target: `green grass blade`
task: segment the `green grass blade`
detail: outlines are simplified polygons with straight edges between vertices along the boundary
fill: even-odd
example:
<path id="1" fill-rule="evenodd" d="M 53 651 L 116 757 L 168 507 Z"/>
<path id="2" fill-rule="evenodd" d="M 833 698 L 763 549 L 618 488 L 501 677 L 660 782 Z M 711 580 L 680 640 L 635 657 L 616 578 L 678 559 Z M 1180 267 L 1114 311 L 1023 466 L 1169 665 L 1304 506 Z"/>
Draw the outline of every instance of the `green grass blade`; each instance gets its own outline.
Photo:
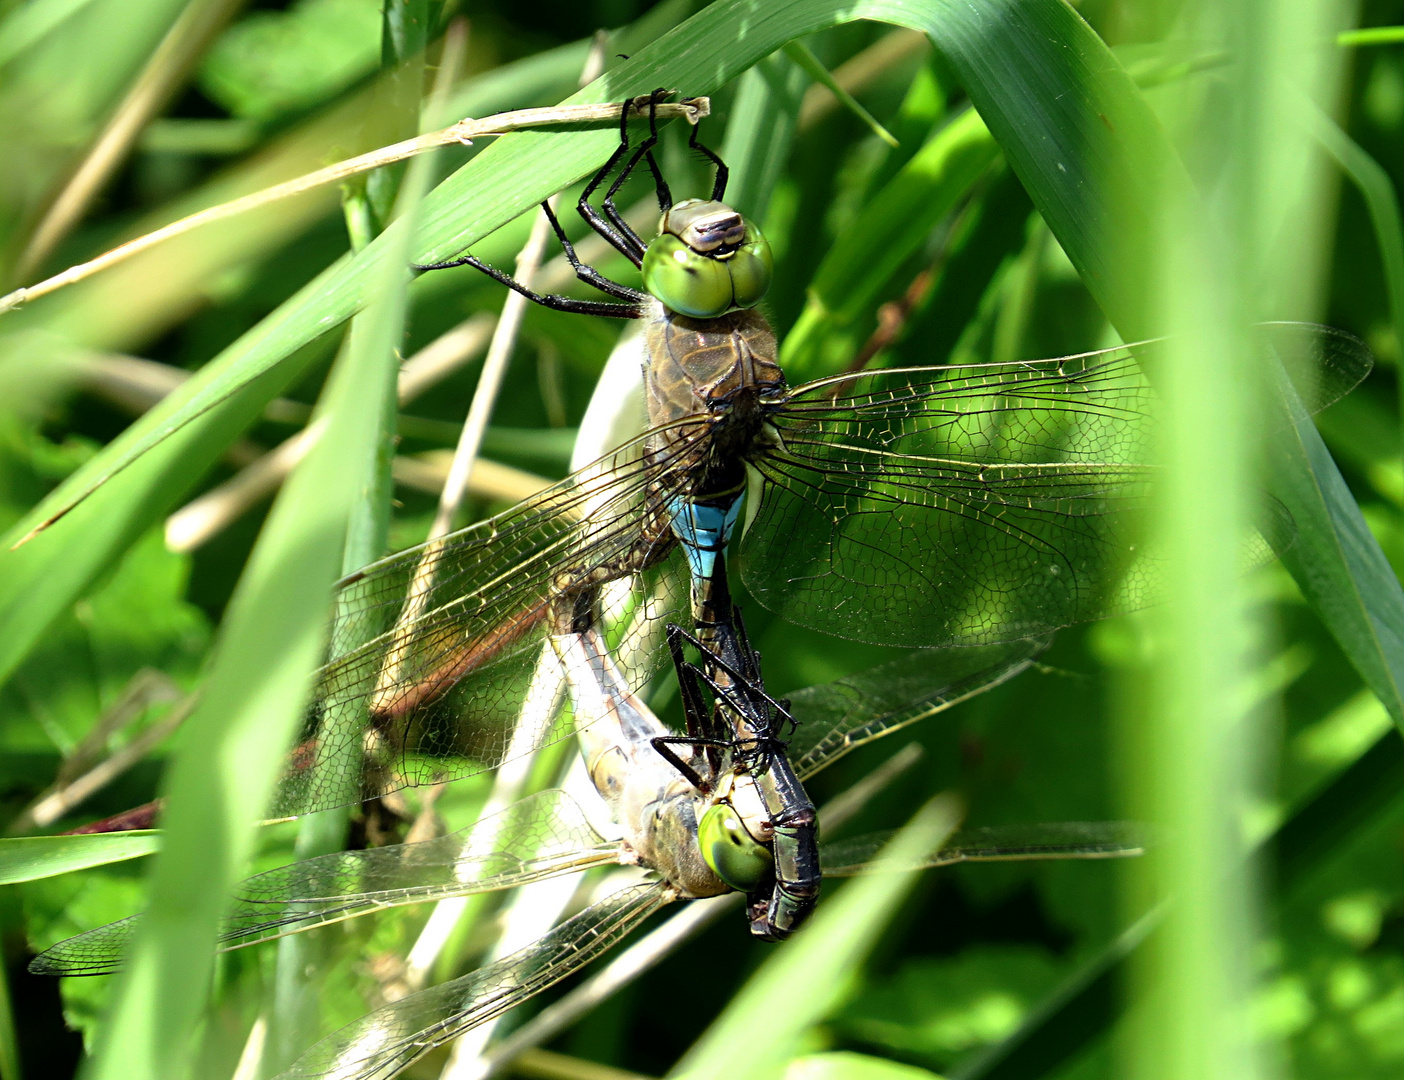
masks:
<path id="1" fill-rule="evenodd" d="M 872 327 L 872 313 L 898 269 L 920 249 L 934 225 L 954 210 L 999 157 L 999 149 L 980 115 L 969 109 L 934 134 L 922 148 L 864 208 L 849 228 L 837 239 L 815 274 L 804 310 L 782 345 L 781 360 L 789 378 L 798 382 L 843 368 Z"/>
<path id="2" fill-rule="evenodd" d="M 390 246 L 377 285 L 378 296 L 329 379 L 319 412 L 326 425 L 323 435 L 281 492 L 231 603 L 201 702 L 188 722 L 167 782 L 166 846 L 156 866 L 151 900 L 100 1043 L 92 1075 L 98 1078 L 170 1078 L 187 1074 L 189 1048 L 208 991 L 214 944 L 224 899 L 251 854 L 255 824 L 268 799 L 283 753 L 298 725 L 324 643 L 325 617 L 333 583 L 340 573 L 350 515 L 374 471 L 380 421 L 395 397 L 396 349 L 403 332 L 406 303 L 405 247 Z M 408 190 L 406 220 L 411 220 L 417 192 Z"/>
<path id="3" fill-rule="evenodd" d="M 3 65 L 32 47 L 60 27 L 70 18 L 96 0 L 35 0 L 30 3 L 11 9 L 0 23 L 0 65 Z"/>
<path id="4" fill-rule="evenodd" d="M 1313 107 L 1307 114 L 1307 124 L 1317 139 L 1359 191 L 1367 206 L 1384 270 L 1389 300 L 1389 311 L 1397 348 L 1404 348 L 1404 231 L 1396 188 L 1388 172 L 1325 113 Z M 1400 400 L 1404 403 L 1404 383 L 1401 383 Z"/>
<path id="5" fill-rule="evenodd" d="M 1298 414 L 1295 424 L 1276 440 L 1269 490 L 1289 507 L 1296 521 L 1296 539 L 1281 558 L 1316 611 L 1365 681 L 1389 711 L 1398 726 L 1404 727 L 1404 590 L 1310 418 Z"/>
<path id="6" fill-rule="evenodd" d="M 19 837 L 0 839 L 0 885 L 41 879 L 83 869 L 137 858 L 157 851 L 160 846 L 160 834 L 153 830 L 121 833 L 53 836 Z"/>
<path id="7" fill-rule="evenodd" d="M 1353 47 L 1392 44 L 1404 42 L 1404 26 L 1386 26 L 1365 28 L 1341 32 L 1337 35 L 1336 42 L 1341 47 Z"/>
<path id="8" fill-rule="evenodd" d="M 1125 966 L 1158 922 L 1156 916 L 1146 916 L 1075 972 L 1011 1035 L 951 1073 L 951 1080 L 1033 1080 L 1050 1074 L 1112 1029 L 1121 1014 L 1120 987 L 1126 976 Z M 1362 828 L 1396 807 L 1404 787 L 1404 742 L 1391 730 L 1296 811 L 1267 839 L 1258 856 L 1275 864 L 1279 898 L 1284 897 L 1338 851 Z"/>
<path id="9" fill-rule="evenodd" d="M 900 144 L 898 139 L 893 135 L 846 90 L 836 82 L 831 74 L 803 42 L 793 41 L 784 46 L 784 53 L 812 79 L 829 89 L 843 106 L 848 109 L 856 116 L 880 139 L 895 150 Z"/>
<path id="10" fill-rule="evenodd" d="M 726 138 L 719 152 L 731 171 L 725 200 L 763 227 L 775 184 L 788 158 L 806 82 L 803 71 L 782 56 L 770 56 L 742 75 L 728 122 Z"/>
<path id="11" fill-rule="evenodd" d="M 98 0 L 80 5 L 49 1 L 6 8 L 7 17 L 0 26 L 0 62 L 5 66 L 0 81 L 0 115 L 7 118 L 7 167 L 23 171 L 31 184 L 0 193 L 0 205 L 6 225 L 20 219 L 34 225 L 44 209 L 44 200 L 52 197 L 105 121 L 113 102 L 121 97 L 186 6 L 188 0 L 155 0 L 134 6 L 122 0 Z M 14 137 L 14 117 L 22 117 L 29 130 L 51 132 L 47 147 L 40 148 Z M 82 79 L 69 79 L 59 93 L 50 82 L 55 71 L 82 71 Z"/>

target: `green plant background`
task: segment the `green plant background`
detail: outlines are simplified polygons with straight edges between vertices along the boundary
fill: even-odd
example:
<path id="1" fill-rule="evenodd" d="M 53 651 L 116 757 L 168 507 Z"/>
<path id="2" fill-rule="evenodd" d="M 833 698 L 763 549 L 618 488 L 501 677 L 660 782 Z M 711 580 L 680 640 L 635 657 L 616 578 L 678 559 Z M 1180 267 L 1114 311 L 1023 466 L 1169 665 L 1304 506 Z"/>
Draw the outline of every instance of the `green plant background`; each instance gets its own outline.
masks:
<path id="1" fill-rule="evenodd" d="M 91 1048 L 90 1076 L 232 1076 L 252 1022 L 274 1002 L 277 947 L 208 959 L 222 889 L 243 873 L 292 859 L 297 826 L 253 827 L 301 705 L 332 581 L 348 559 L 340 545 L 375 456 L 395 342 L 406 356 L 469 315 L 499 308 L 504 291 L 466 269 L 402 281 L 405 258 L 473 251 L 506 266 L 527 234 L 522 211 L 598 166 L 614 136 L 601 129 L 519 135 L 438 156 L 438 186 L 368 246 L 349 252 L 343 205 L 362 195 L 330 189 L 193 236 L 1 317 L 0 322 L 0 660 L 0 799 L 18 814 L 144 667 L 206 695 L 179 734 L 49 832 L 170 794 L 164 855 L 0 885 L 7 993 L 0 1023 L 0 1076 L 67 1077 Z M 573 94 L 592 31 L 612 27 L 608 71 L 577 98 L 598 102 L 664 85 L 714 98 L 706 136 L 734 165 L 733 200 L 760 220 L 777 253 L 777 283 L 767 303 L 794 383 L 838 369 L 872 334 L 881 306 L 910 294 L 916 302 L 883 364 L 1049 356 L 1106 345 L 1156 328 L 1155 170 L 1177 133 L 1176 92 L 1233 85 L 1222 56 L 1180 53 L 1167 41 L 1180 6 L 1104 0 L 831 4 L 808 0 L 702 5 L 588 2 L 468 5 L 468 61 L 447 107 L 453 117 L 556 102 Z M 1404 166 L 1404 44 L 1335 48 L 1344 73 L 1334 121 L 1303 100 L 1282 123 L 1321 148 L 1330 175 L 1309 209 L 1321 228 L 1323 296 L 1272 313 L 1316 317 L 1366 338 L 1380 362 L 1367 384 L 1318 418 L 1266 472 L 1299 527 L 1288 558 L 1245 579 L 1251 611 L 1270 631 L 1244 663 L 1256 770 L 1235 813 L 1266 844 L 1258 929 L 1243 929 L 1251 1002 L 1236 1027 L 1264 1047 L 1265 1068 L 1298 1077 L 1396 1076 L 1404 1065 L 1404 760 L 1393 725 L 1404 720 L 1404 598 L 1392 568 L 1404 554 L 1404 484 L 1397 413 L 1404 261 L 1393 178 Z M 902 903 L 875 897 L 846 914 L 874 938 L 869 955 L 846 940 L 812 941 L 769 1002 L 786 1023 L 727 1018 L 708 1036 L 781 1047 L 795 1074 L 1116 1077 L 1146 1069 L 1122 1008 L 1140 886 L 1111 863 L 965 866 L 922 876 Z M 418 86 L 413 33 L 382 42 L 380 0 L 306 0 L 230 10 L 78 226 L 22 285 L 185 213 L 404 135 L 415 121 L 386 89 L 401 58 Z M 1163 629 L 1153 611 L 1063 632 L 1039 669 L 913 729 L 925 757 L 869 805 L 853 828 L 894 828 L 933 793 L 958 791 L 974 824 L 1110 818 L 1134 811 L 1151 709 L 1134 691 Z M 180 13 L 219 5 L 35 0 L 0 5 L 0 254 L 16 268 L 42 215 Z M 552 1044 L 584 1078 L 593 1062 L 653 1077 L 672 1071 L 753 976 L 782 960 L 724 920 Z M 549 478 L 564 475 L 571 437 L 618 330 L 614 325 L 530 309 L 485 454 Z M 272 511 L 262 505 L 188 556 L 165 550 L 164 516 L 234 472 L 224 453 L 239 438 L 269 448 L 294 430 L 263 411 L 276 396 L 328 409 L 334 428 Z M 297 1005 L 313 1036 L 375 1005 L 427 913 L 413 908 L 315 932 Z M 133 977 L 47 983 L 23 971 L 30 951 L 150 903 L 154 913 Z M 771 689 L 781 693 L 869 666 L 885 652 L 782 625 L 747 605 Z M 90 360 L 134 354 L 198 375 L 139 420 L 94 389 Z M 830 71 L 882 54 L 854 94 L 900 140 L 895 150 L 815 89 L 779 47 L 801 36 Z M 398 453 L 451 448 L 478 374 L 474 364 L 410 406 Z M 385 544 L 398 549 L 424 537 L 434 502 L 400 487 Z M 856 752 L 811 785 L 818 802 L 842 792 L 908 740 Z M 663 160 L 678 193 L 702 192 L 706 175 L 670 130 Z M 453 828 L 472 819 L 486 785 L 468 781 L 436 807 Z M 1376 2 L 1327 15 L 1367 27 L 1404 23 L 1404 5 Z M 938 48 L 892 48 L 895 23 L 930 33 Z M 484 912 L 452 963 L 470 968 L 484 947 Z M 15 551 L 8 544 L 93 491 L 50 531 Z M 436 4 L 393 4 L 409 20 L 446 17 Z M 161 704 L 109 741 L 110 750 L 161 717 Z M 477 498 L 474 519 L 505 506 Z"/>

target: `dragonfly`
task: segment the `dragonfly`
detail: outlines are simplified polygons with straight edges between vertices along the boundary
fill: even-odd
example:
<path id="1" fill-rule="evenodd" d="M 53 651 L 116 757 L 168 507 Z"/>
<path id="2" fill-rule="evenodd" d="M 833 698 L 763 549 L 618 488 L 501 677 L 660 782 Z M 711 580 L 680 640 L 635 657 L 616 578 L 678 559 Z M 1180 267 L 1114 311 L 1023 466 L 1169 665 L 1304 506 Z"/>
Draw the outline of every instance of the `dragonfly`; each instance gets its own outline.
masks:
<path id="1" fill-rule="evenodd" d="M 538 294 L 468 253 L 420 270 L 470 264 L 548 308 L 639 321 L 649 430 L 554 486 L 485 522 L 373 564 L 341 583 L 326 666 L 274 812 L 293 814 L 364 800 L 397 787 L 473 775 L 574 733 L 579 716 L 563 707 L 566 680 L 548 639 L 598 628 L 606 651 L 638 658 L 625 672 L 635 691 L 667 663 L 663 626 L 686 609 L 718 683 L 744 667 L 725 570 L 734 529 L 745 529 L 736 554 L 741 578 L 756 601 L 789 621 L 850 639 L 910 647 L 990 644 L 1042 635 L 1062 626 L 1142 606 L 1155 598 L 1156 556 L 1142 541 L 1141 522 L 1152 477 L 1152 389 L 1144 374 L 1164 344 L 1145 342 L 1055 359 L 850 372 L 789 388 L 778 364 L 776 340 L 760 308 L 773 269 L 769 248 L 757 227 L 726 204 L 727 166 L 691 132 L 688 144 L 716 166 L 710 199 L 675 202 L 655 160 L 657 92 L 621 107 L 619 145 L 577 201 L 583 219 L 641 271 L 643 290 L 611 279 L 581 261 L 549 205 L 542 205 L 580 279 L 609 296 L 607 301 Z M 814 827 L 787 758 L 747 725 L 743 709 L 735 736 L 755 749 L 755 770 L 792 822 L 780 835 L 795 875 L 779 881 L 768 923 L 752 925 L 760 936 L 783 936 L 811 904 Z M 1304 360 L 1296 387 L 1308 409 L 1324 408 L 1364 378 L 1372 359 L 1360 341 L 1327 327 L 1278 327 L 1272 345 Z M 661 213 L 659 236 L 645 245 L 613 202 L 630 175 L 645 165 L 652 175 Z M 631 146 L 628 120 L 646 114 L 650 134 Z"/>
<path id="2" fill-rule="evenodd" d="M 572 796 L 561 790 L 542 791 L 457 833 L 422 842 L 321 856 L 252 877 L 241 884 L 223 926 L 221 949 L 235 949 L 396 906 L 503 889 L 593 867 L 628 864 L 649 870 L 652 880 L 617 891 L 569 918 L 533 944 L 460 978 L 407 996 L 369 1014 L 309 1049 L 279 1080 L 390 1078 L 431 1050 L 522 1003 L 608 951 L 654 912 L 671 902 L 751 890 L 774 869 L 765 834 L 768 825 L 752 767 L 735 763 L 741 746 L 705 736 L 717 707 L 753 712 L 753 725 L 769 729 L 799 718 L 791 749 L 799 779 L 808 779 L 855 749 L 1002 684 L 1029 668 L 1048 641 L 1027 640 L 969 649 L 914 652 L 867 672 L 798 692 L 787 702 L 775 701 L 764 690 L 758 659 L 742 634 L 743 667 L 722 683 L 709 676 L 717 656 L 686 661 L 674 631 L 671 651 L 690 733 L 689 754 L 657 752 L 678 738 L 640 701 L 611 657 L 597 628 L 553 638 L 552 647 L 569 675 L 573 708 L 582 713 L 581 749 L 592 784 L 618 826 L 619 836 L 606 837 Z M 1138 829 L 1124 821 L 1001 825 L 958 832 L 902 870 L 969 862 L 1029 859 L 1104 859 L 1140 854 L 1146 845 Z M 131 918 L 62 942 L 37 957 L 31 969 L 45 974 L 82 975 L 116 971 L 137 924 Z M 877 833 L 826 844 L 820 853 L 826 877 L 865 873 L 892 833 Z"/>

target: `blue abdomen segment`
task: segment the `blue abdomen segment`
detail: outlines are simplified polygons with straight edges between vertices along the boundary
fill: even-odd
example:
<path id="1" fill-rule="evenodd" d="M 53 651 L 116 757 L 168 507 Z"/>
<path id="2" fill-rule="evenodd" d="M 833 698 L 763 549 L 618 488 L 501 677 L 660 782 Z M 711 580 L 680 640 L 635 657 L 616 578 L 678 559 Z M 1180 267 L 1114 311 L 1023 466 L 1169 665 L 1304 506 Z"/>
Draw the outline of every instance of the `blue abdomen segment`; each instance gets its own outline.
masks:
<path id="1" fill-rule="evenodd" d="M 693 501 L 683 497 L 676 498 L 669 508 L 672 516 L 672 528 L 684 547 L 694 579 L 711 579 L 715 573 L 717 557 L 725 550 L 739 514 L 744 490 L 713 498 Z"/>

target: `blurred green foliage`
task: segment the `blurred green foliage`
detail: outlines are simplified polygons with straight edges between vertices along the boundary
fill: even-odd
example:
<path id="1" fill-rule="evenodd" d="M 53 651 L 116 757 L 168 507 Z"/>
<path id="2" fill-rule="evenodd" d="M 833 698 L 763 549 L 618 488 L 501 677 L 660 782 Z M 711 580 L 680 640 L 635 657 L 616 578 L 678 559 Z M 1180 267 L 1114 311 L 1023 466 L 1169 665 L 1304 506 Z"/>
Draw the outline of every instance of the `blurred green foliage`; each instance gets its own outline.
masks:
<path id="1" fill-rule="evenodd" d="M 263 11 L 250 14 L 222 35 L 201 66 L 198 83 L 201 93 L 236 117 L 264 121 L 321 103 L 377 68 L 380 57 L 380 4 L 372 0 L 303 0 L 284 11 Z"/>
<path id="2" fill-rule="evenodd" d="M 793 381 L 834 368 L 890 320 L 874 362 L 891 366 L 1056 355 L 1113 343 L 1109 321 L 978 119 L 946 60 L 884 25 L 854 22 L 805 40 L 901 145 L 893 150 L 778 55 L 714 93 L 710 143 L 765 125 L 729 155 L 777 254 L 777 281 L 767 309 L 799 358 Z M 1043 1027 L 1038 1012 L 1101 956 L 1132 916 L 1111 863 L 1013 864 L 958 867 L 924 876 L 789 1071 L 798 1077 L 1055 1076 L 1070 1080 L 1119 1075 L 1114 1009 L 1090 999 Z M 124 351 L 183 374 L 198 370 L 343 256 L 349 243 L 332 195 L 274 228 L 202 236 L 200 264 L 172 259 L 50 307 L 0 316 L 0 519 L 7 529 L 133 421 L 133 406 L 94 373 L 88 349 Z M 375 0 L 304 0 L 250 6 L 219 36 L 169 108 L 151 122 L 43 272 L 92 256 L 137 229 L 227 196 L 245 168 L 267 185 L 377 142 L 340 118 L 366 113 L 383 55 Z M 11 817 L 30 804 L 143 668 L 193 690 L 267 512 L 263 502 L 189 555 L 166 551 L 160 528 L 142 529 L 37 639 L 0 689 L 0 799 Z M 1404 796 L 1340 816 L 1339 841 L 1280 889 L 1266 867 L 1256 1030 L 1282 1050 L 1282 1074 L 1306 1079 L 1398 1077 L 1404 1057 Z M 914 728 L 924 759 L 868 805 L 852 830 L 894 827 L 935 792 L 959 791 L 975 824 L 1115 818 L 1125 753 L 1111 721 L 1151 643 L 1145 616 L 1064 631 L 1036 671 Z M 31 0 L 0 5 L 0 254 L 9 268 L 177 14 L 181 5 Z M 1254 602 L 1276 633 L 1256 658 L 1261 799 L 1244 810 L 1245 828 L 1261 836 L 1299 810 L 1383 740 L 1397 740 L 1388 714 L 1282 566 L 1253 574 Z M 1375 225 L 1359 190 L 1342 181 L 1334 209 L 1322 320 L 1364 336 L 1382 363 L 1367 383 L 1318 422 L 1373 534 L 1396 571 L 1404 567 L 1404 472 L 1400 468 L 1399 341 Z M 110 998 L 111 978 L 44 984 L 23 971 L 29 951 L 140 909 L 146 896 L 145 859 L 0 889 L 9 1019 L 0 1029 L 0 1075 L 72 1076 Z M 574 2 L 445 5 L 471 21 L 466 60 L 455 94 L 477 113 L 552 103 L 572 93 L 590 32 L 635 23 L 612 39 L 611 53 L 639 51 L 692 11 L 688 3 Z M 726 920 L 558 1039 L 552 1049 L 651 1076 L 668 1071 L 771 952 Z M 531 309 L 487 443 L 487 457 L 552 478 L 563 475 L 569 439 L 619 331 L 613 324 Z M 332 1030 L 390 994 L 427 911 L 410 908 L 321 929 L 312 967 L 320 1031 Z M 1352 50 L 1340 126 L 1397 186 L 1404 178 L 1404 45 Z M 229 1077 L 273 989 L 275 948 L 222 956 L 191 1074 Z M 743 597 L 771 689 L 780 694 L 878 663 L 885 651 L 783 626 Z M 410 355 L 471 314 L 498 309 L 504 290 L 463 269 L 416 282 L 401 354 Z M 451 448 L 478 375 L 472 363 L 405 409 L 400 455 Z M 1162 28 L 1131 0 L 1084 0 L 1077 8 L 1134 72 L 1157 57 Z M 182 733 L 44 831 L 55 832 L 153 799 Z M 341 343 L 337 328 L 298 352 L 280 394 L 310 407 Z M 435 504 L 423 491 L 399 486 L 389 533 L 393 549 L 422 540 Z M 811 785 L 817 803 L 844 791 L 898 748 L 877 742 L 845 759 Z M 662 158 L 680 196 L 701 193 L 705 172 L 669 129 Z M 260 408 L 223 440 L 271 448 L 297 426 Z M 435 807 L 451 828 L 472 821 L 486 793 L 478 780 L 456 785 Z M 293 858 L 295 826 L 263 829 L 253 871 Z M 518 222 L 474 245 L 475 252 L 506 267 L 526 234 Z M 160 719 L 170 703 L 152 702 L 101 743 L 109 753 Z M 1031 1054 L 1012 1067 L 978 1056 L 1026 1024 Z M 248 455 L 244 445 L 199 477 L 189 496 L 231 478 Z M 1360 26 L 1404 24 L 1399 0 L 1368 0 Z M 454 959 L 470 967 L 489 944 L 481 918 Z M 468 516 L 480 519 L 508 505 L 502 497 L 475 495 Z M 618 256 L 598 263 L 607 275 L 634 280 Z M 352 841 L 374 839 L 381 822 L 359 820 Z M 478 148 L 444 153 L 440 169 L 460 166 Z M 620 205 L 647 199 L 644 185 L 631 183 Z M 1170 78 L 1214 78 L 1212 67 Z"/>

